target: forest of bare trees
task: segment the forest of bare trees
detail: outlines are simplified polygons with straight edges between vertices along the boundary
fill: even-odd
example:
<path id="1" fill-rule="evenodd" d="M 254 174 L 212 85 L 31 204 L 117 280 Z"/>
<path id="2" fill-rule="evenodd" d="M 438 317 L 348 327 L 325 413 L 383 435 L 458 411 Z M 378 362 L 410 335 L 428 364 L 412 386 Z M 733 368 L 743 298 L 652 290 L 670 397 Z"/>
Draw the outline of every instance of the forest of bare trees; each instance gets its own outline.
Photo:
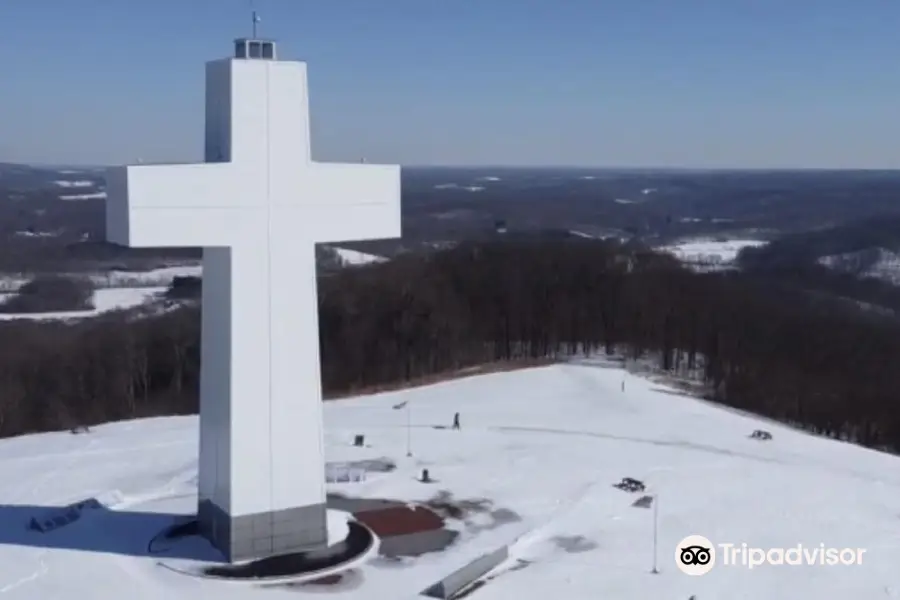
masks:
<path id="1" fill-rule="evenodd" d="M 879 448 L 900 449 L 900 413 L 893 405 L 900 386 L 900 371 L 892 364 L 900 352 L 900 325 L 895 319 L 830 302 L 758 275 L 734 273 L 700 274 L 689 272 L 667 256 L 588 239 L 471 243 L 433 254 L 405 255 L 386 263 L 344 270 L 319 280 L 323 388 L 327 396 L 402 382 L 488 362 L 560 358 L 587 352 L 623 353 L 633 358 L 652 357 L 665 370 L 697 373 L 715 401 Z M 138 320 L 123 312 L 74 323 L 19 321 L 0 322 L 0 437 L 145 416 L 194 413 L 198 405 L 199 349 L 199 309 L 189 307 Z"/>

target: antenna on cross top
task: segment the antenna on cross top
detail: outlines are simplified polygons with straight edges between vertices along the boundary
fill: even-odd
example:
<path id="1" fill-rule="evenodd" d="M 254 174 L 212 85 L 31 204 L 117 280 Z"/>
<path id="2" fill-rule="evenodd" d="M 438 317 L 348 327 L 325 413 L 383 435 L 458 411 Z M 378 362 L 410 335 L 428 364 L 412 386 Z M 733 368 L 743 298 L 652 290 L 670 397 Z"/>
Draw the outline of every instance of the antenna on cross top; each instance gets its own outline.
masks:
<path id="1" fill-rule="evenodd" d="M 234 40 L 234 53 L 232 58 L 243 60 L 277 60 L 275 42 L 272 40 L 263 40 L 258 37 L 258 25 L 261 19 L 256 9 L 256 2 L 250 0 L 249 7 L 251 10 L 252 32 L 252 37 L 248 38 L 244 37 Z"/>
<path id="2" fill-rule="evenodd" d="M 252 39 L 258 39 L 257 32 L 258 24 L 261 20 L 256 10 L 252 10 Z"/>

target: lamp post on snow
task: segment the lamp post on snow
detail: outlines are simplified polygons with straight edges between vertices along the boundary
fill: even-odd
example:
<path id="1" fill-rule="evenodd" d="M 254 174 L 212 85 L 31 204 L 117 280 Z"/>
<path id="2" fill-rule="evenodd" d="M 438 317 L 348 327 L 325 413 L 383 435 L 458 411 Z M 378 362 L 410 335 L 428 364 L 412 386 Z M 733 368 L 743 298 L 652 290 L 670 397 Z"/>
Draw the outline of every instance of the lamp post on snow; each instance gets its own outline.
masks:
<path id="1" fill-rule="evenodd" d="M 394 410 L 406 409 L 406 453 L 407 457 L 412 457 L 411 442 L 411 406 L 408 400 L 392 406 Z"/>
<path id="2" fill-rule="evenodd" d="M 406 400 L 406 414 L 407 418 L 406 422 L 407 444 L 407 457 L 412 457 L 411 442 L 411 404 Z"/>
<path id="3" fill-rule="evenodd" d="M 659 499 L 658 494 L 651 494 L 652 500 L 653 516 L 653 557 L 651 574 L 659 574 L 658 565 L 658 509 Z"/>
<path id="4" fill-rule="evenodd" d="M 652 559 L 651 574 L 659 574 L 658 561 L 658 540 L 659 518 L 659 494 L 653 491 L 649 491 L 632 503 L 632 507 L 652 510 Z"/>

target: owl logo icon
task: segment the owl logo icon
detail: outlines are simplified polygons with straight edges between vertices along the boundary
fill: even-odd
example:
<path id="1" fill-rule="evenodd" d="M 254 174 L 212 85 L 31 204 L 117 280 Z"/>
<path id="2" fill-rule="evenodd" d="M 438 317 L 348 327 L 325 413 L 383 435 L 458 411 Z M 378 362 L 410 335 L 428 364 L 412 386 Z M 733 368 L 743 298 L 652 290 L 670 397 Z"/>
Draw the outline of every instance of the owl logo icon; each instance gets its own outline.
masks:
<path id="1" fill-rule="evenodd" d="M 685 538 L 676 546 L 675 555 L 676 566 L 684 573 L 691 576 L 700 576 L 709 572 L 715 564 L 715 548 L 713 543 L 705 537 L 697 535 L 692 535 Z"/>

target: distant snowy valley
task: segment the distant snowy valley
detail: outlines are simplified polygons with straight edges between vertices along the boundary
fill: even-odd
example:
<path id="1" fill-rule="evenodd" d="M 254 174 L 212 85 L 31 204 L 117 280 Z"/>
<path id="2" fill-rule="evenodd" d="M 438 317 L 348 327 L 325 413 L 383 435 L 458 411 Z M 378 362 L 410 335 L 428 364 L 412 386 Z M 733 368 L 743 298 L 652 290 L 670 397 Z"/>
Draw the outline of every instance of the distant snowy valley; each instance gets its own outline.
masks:
<path id="1" fill-rule="evenodd" d="M 96 173 L 77 171 L 60 171 L 60 175 L 65 176 L 65 178 L 54 181 L 55 186 L 60 189 L 59 196 L 59 200 L 72 201 L 96 199 L 105 199 L 107 196 L 105 182 L 102 177 L 98 177 Z M 94 175 L 91 177 L 85 177 L 89 175 Z"/>
<path id="2" fill-rule="evenodd" d="M 766 245 L 767 241 L 752 239 L 723 239 L 700 238 L 686 240 L 656 248 L 659 251 L 672 255 L 683 263 L 698 270 L 732 268 L 741 250 L 750 247 L 760 247 Z"/>
<path id="3" fill-rule="evenodd" d="M 142 271 L 115 270 L 87 275 L 96 288 L 93 300 L 95 308 L 90 311 L 55 313 L 0 314 L 0 320 L 23 318 L 39 320 L 81 318 L 90 317 L 116 310 L 125 310 L 162 303 L 166 291 L 176 277 L 200 277 L 203 269 L 198 263 Z M 654 250 L 672 255 L 686 266 L 697 271 L 714 271 L 734 269 L 738 254 L 745 248 L 758 248 L 768 244 L 765 240 L 744 238 L 732 239 L 699 237 L 685 239 L 659 246 Z M 877 279 L 900 286 L 900 254 L 879 248 L 818 258 L 818 264 L 837 270 L 855 274 L 860 277 Z M 339 259 L 341 267 L 352 267 L 386 261 L 385 257 L 345 248 L 326 246 Z M 17 289 L 29 281 L 30 276 L 8 274 L 0 277 L 0 301 L 14 295 Z M 569 234 L 578 237 L 599 239 L 617 236 L 611 235 L 593 235 L 573 230 Z"/>
<path id="4" fill-rule="evenodd" d="M 879 280 L 895 285 L 900 285 L 900 253 L 883 248 L 871 248 L 864 250 L 820 257 L 817 262 L 824 266 L 840 271 L 853 274 L 859 277 Z"/>
<path id="5" fill-rule="evenodd" d="M 171 303 L 163 297 L 174 280 L 179 277 L 202 277 L 202 267 L 198 264 L 179 265 L 143 271 L 112 270 L 108 272 L 86 274 L 96 288 L 93 294 L 94 309 L 87 311 L 77 311 L 42 313 L 0 313 L 0 320 L 24 319 L 41 320 L 76 319 L 91 317 L 117 310 L 127 310 L 145 306 L 149 313 L 158 312 L 153 310 L 154 305 L 161 310 Z M 384 261 L 383 257 L 348 249 L 332 247 L 344 266 L 350 267 Z M 19 288 L 31 280 L 32 276 L 18 275 L 0 275 L 0 302 L 14 296 Z"/>

